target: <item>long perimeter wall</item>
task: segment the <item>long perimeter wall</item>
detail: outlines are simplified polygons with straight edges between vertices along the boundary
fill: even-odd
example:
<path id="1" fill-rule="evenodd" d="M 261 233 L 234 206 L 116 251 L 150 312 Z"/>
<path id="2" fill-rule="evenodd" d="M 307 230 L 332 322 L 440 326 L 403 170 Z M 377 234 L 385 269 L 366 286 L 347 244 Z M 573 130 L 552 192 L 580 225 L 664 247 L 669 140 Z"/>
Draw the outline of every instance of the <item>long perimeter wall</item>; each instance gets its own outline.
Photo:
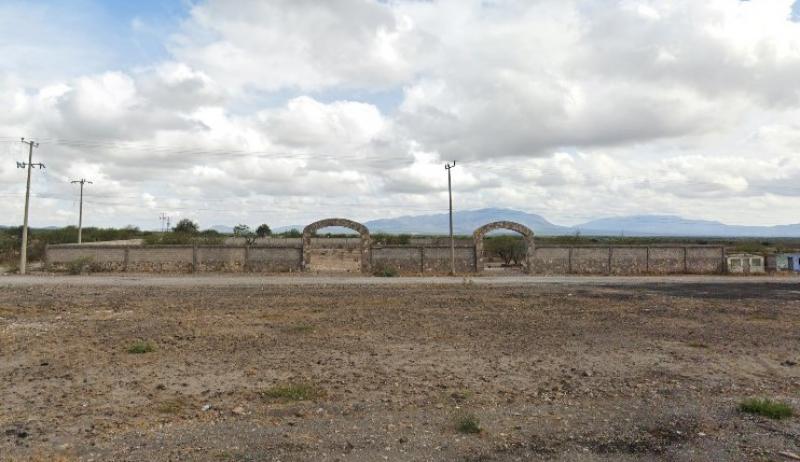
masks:
<path id="1" fill-rule="evenodd" d="M 49 270 L 57 271 L 66 269 L 69 264 L 82 259 L 89 263 L 94 271 L 165 272 L 255 272 L 270 273 L 303 271 L 303 244 L 288 243 L 284 246 L 256 247 L 232 246 L 134 246 L 126 247 L 85 244 L 81 245 L 53 245 L 46 248 L 45 263 Z M 575 274 L 622 275 L 653 274 L 712 274 L 725 272 L 725 253 L 723 247 L 709 246 L 574 246 L 538 246 L 529 253 L 529 273 L 543 275 Z M 366 253 L 372 272 L 388 268 L 403 274 L 446 274 L 450 268 L 450 248 L 446 246 L 371 246 Z M 475 247 L 457 246 L 455 250 L 456 268 L 457 273 L 472 273 L 482 271 L 482 259 L 477 259 Z"/>
<path id="2" fill-rule="evenodd" d="M 386 271 L 413 274 L 450 273 L 452 257 L 456 273 L 482 272 L 484 268 L 483 240 L 487 233 L 501 228 L 522 234 L 527 249 L 523 264 L 524 272 L 531 274 L 600 274 L 621 275 L 682 273 L 709 274 L 725 272 L 725 252 L 722 246 L 555 246 L 535 247 L 533 230 L 521 224 L 508 221 L 497 221 L 479 227 L 473 234 L 471 242 L 460 242 L 453 248 L 441 245 L 413 245 L 391 246 L 373 244 L 369 231 L 363 224 L 345 218 L 328 218 L 310 224 L 303 229 L 302 240 L 277 240 L 258 246 L 160 246 L 59 245 L 47 247 L 45 255 L 45 267 L 55 270 L 65 269 L 74 262 L 85 260 L 95 270 L 143 272 L 242 272 L 246 271 L 265 272 L 318 271 L 338 270 L 366 273 Z M 339 226 L 349 228 L 360 234 L 358 240 L 349 245 L 334 245 L 314 236 L 319 229 Z"/>

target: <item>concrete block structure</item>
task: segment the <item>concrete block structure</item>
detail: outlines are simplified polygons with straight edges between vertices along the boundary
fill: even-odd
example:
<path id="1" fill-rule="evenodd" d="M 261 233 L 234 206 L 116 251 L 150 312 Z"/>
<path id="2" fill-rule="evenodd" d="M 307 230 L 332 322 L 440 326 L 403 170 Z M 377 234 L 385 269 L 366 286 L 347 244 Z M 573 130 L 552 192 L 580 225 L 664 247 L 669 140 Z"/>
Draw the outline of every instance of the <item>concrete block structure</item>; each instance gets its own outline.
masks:
<path id="1" fill-rule="evenodd" d="M 764 257 L 756 254 L 742 253 L 728 254 L 726 258 L 728 272 L 732 274 L 760 274 L 765 273 L 765 264 Z"/>

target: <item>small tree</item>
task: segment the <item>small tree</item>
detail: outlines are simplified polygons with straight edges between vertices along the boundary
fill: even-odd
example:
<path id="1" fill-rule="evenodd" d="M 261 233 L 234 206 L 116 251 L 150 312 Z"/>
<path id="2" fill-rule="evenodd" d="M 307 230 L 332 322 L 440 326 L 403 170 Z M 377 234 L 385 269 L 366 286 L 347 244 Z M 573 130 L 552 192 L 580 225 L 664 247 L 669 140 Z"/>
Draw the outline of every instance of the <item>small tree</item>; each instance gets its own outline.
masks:
<path id="1" fill-rule="evenodd" d="M 270 228 L 267 224 L 262 224 L 256 228 L 256 234 L 259 238 L 263 238 L 271 235 L 272 234 L 272 230 Z"/>
<path id="2" fill-rule="evenodd" d="M 233 229 L 234 237 L 240 238 L 244 238 L 246 245 L 250 246 L 255 242 L 256 234 L 252 232 L 248 225 L 242 224 L 237 224 Z"/>
<path id="3" fill-rule="evenodd" d="M 501 258 L 506 266 L 510 265 L 513 260 L 516 265 L 524 260 L 524 256 L 527 250 L 526 244 L 522 239 L 512 236 L 497 236 L 486 239 L 485 249 L 489 252 Z"/>
<path id="4" fill-rule="evenodd" d="M 193 221 L 189 219 L 181 219 L 173 229 L 174 232 L 184 234 L 198 234 L 199 230 L 198 224 Z"/>

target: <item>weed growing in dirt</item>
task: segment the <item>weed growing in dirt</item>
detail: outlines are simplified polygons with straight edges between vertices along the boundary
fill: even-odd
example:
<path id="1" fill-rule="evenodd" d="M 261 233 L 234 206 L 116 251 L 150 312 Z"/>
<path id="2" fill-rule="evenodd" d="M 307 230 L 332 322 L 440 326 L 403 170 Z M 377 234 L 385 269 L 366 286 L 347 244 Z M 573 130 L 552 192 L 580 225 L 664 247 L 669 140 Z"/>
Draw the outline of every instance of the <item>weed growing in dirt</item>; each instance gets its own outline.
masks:
<path id="1" fill-rule="evenodd" d="M 291 384 L 275 386 L 261 392 L 261 397 L 269 399 L 276 399 L 290 401 L 302 401 L 311 400 L 319 397 L 322 395 L 322 391 L 314 385 L 306 383 L 291 383 Z"/>
<path id="2" fill-rule="evenodd" d="M 133 354 L 143 354 L 147 353 L 154 352 L 156 348 L 154 344 L 148 341 L 137 341 L 128 348 L 128 353 Z"/>
<path id="3" fill-rule="evenodd" d="M 450 397 L 454 402 L 459 403 L 463 403 L 472 396 L 472 392 L 468 390 L 458 390 L 451 392 Z"/>
<path id="4" fill-rule="evenodd" d="M 467 434 L 477 434 L 482 432 L 480 425 L 479 419 L 474 415 L 470 413 L 464 413 L 456 416 L 455 422 L 455 426 L 456 430 L 460 433 Z"/>
<path id="5" fill-rule="evenodd" d="M 183 400 L 179 399 L 174 399 L 176 400 L 165 401 L 161 403 L 157 406 L 157 412 L 165 414 L 179 414 L 184 408 L 186 404 Z"/>
<path id="6" fill-rule="evenodd" d="M 771 400 L 767 398 L 757 399 L 759 398 L 750 398 L 752 399 L 747 399 L 740 403 L 739 410 L 742 412 L 759 415 L 773 419 L 778 419 L 778 420 L 790 417 L 793 415 L 793 409 L 788 404 Z"/>
<path id="7" fill-rule="evenodd" d="M 398 272 L 395 268 L 389 267 L 386 267 L 379 269 L 374 272 L 374 276 L 379 277 L 396 277 L 398 276 Z"/>
<path id="8" fill-rule="evenodd" d="M 304 324 L 300 324 L 292 326 L 289 329 L 290 332 L 295 333 L 301 334 L 304 333 L 309 333 L 313 332 L 314 328 L 312 325 Z"/>

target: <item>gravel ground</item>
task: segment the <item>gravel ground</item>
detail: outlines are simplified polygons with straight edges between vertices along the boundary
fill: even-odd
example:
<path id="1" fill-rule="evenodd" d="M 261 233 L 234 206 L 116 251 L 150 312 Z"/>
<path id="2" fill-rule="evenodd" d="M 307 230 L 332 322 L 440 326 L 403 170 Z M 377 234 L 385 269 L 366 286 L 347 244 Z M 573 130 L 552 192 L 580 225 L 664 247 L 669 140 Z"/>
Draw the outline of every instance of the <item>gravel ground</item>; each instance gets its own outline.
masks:
<path id="1" fill-rule="evenodd" d="M 676 461 L 793 460 L 782 454 L 800 454 L 800 417 L 776 420 L 740 413 L 737 405 L 747 397 L 765 397 L 785 402 L 800 412 L 800 287 L 793 279 L 692 277 L 664 278 L 426 278 L 142 277 L 99 276 L 90 278 L 33 276 L 0 279 L 0 460 L 58 460 L 365 461 L 386 460 L 485 461 L 526 460 L 583 461 L 672 460 Z M 461 433 L 456 427 L 465 419 L 479 427 L 478 433 Z M 140 340 L 155 350 L 137 355 L 128 349 Z"/>

